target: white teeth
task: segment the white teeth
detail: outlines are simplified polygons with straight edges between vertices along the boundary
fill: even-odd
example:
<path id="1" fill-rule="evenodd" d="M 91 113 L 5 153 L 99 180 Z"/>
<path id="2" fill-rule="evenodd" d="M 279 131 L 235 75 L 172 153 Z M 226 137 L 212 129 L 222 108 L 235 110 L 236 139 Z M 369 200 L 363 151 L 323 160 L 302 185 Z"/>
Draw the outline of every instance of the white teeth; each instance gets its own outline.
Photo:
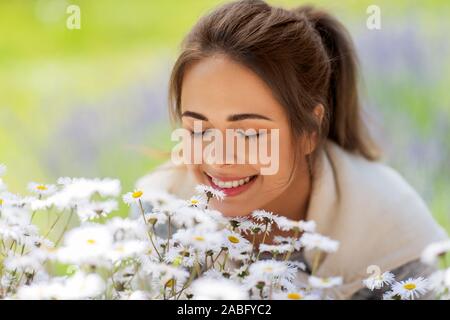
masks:
<path id="1" fill-rule="evenodd" d="M 249 182 L 250 181 L 250 177 L 247 177 L 243 179 L 231 181 L 225 181 L 227 182 L 221 181 L 213 177 L 211 177 L 214 184 L 215 184 L 222 188 L 235 188 L 239 186 L 243 185 Z"/>

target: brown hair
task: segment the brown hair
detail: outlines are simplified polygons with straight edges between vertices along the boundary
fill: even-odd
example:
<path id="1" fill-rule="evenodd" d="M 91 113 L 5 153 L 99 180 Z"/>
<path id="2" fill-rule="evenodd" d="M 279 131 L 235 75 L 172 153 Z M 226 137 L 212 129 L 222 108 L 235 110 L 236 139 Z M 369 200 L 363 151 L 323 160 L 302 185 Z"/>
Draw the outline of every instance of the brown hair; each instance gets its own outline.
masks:
<path id="1" fill-rule="evenodd" d="M 360 154 L 371 161 L 377 159 L 378 151 L 362 121 L 361 108 L 358 92 L 358 75 L 356 54 L 349 34 L 341 23 L 329 14 L 309 6 L 303 6 L 290 10 L 271 6 L 260 0 L 243 0 L 224 4 L 200 19 L 183 41 L 181 53 L 174 66 L 170 82 L 169 99 L 172 119 L 176 120 L 180 118 L 182 81 L 186 70 L 189 64 L 215 54 L 223 54 L 251 69 L 270 87 L 275 97 L 286 110 L 294 134 L 318 132 L 322 141 L 326 138 L 331 139 L 346 150 Z M 325 107 L 325 117 L 320 125 L 312 111 L 319 103 Z"/>

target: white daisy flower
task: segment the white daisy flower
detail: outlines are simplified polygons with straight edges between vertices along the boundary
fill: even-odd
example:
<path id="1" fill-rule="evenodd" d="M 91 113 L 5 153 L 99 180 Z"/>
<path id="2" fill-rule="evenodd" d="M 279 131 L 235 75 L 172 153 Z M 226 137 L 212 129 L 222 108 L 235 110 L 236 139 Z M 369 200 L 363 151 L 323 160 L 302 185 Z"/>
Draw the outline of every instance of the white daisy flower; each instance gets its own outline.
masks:
<path id="1" fill-rule="evenodd" d="M 217 250 L 220 246 L 222 242 L 222 235 L 220 232 L 191 228 L 193 229 L 179 229 L 172 237 L 174 241 L 177 241 L 186 246 L 191 246 L 194 248 L 203 252 L 209 250 Z"/>
<path id="2" fill-rule="evenodd" d="M 76 272 L 72 277 L 55 278 L 48 282 L 38 283 L 20 287 L 17 293 L 17 297 L 20 299 L 29 300 L 41 300 L 45 299 L 58 300 L 69 300 L 95 298 L 104 292 L 105 288 L 105 283 L 99 275 L 95 274 L 86 274 L 82 272 Z"/>
<path id="3" fill-rule="evenodd" d="M 135 291 L 131 292 L 127 298 L 127 300 L 149 300 L 150 298 L 147 292 L 140 290 Z"/>
<path id="4" fill-rule="evenodd" d="M 108 228 L 109 232 L 113 235 L 114 241 L 122 241 L 128 239 L 134 239 L 147 240 L 148 238 L 147 232 L 147 228 L 143 222 L 142 219 L 134 220 L 127 218 L 115 217 L 108 220 L 105 226 Z"/>
<path id="5" fill-rule="evenodd" d="M 231 280 L 225 279 L 213 279 L 208 277 L 206 278 L 201 278 L 196 280 L 192 283 L 191 290 L 193 294 L 193 299 L 196 300 L 247 300 L 248 296 L 243 288 L 235 282 Z"/>
<path id="6" fill-rule="evenodd" d="M 450 251 L 450 239 L 445 240 L 433 243 L 427 246 L 423 251 L 421 256 L 421 260 L 422 262 L 427 264 L 432 265 L 436 263 L 438 257 L 443 255 Z"/>
<path id="7" fill-rule="evenodd" d="M 9 192 L 3 192 L 1 193 L 0 194 L 0 206 L 7 207 L 18 206 L 20 202 L 21 202 L 20 197 Z"/>
<path id="8" fill-rule="evenodd" d="M 188 206 L 195 207 L 200 209 L 204 209 L 207 205 L 207 200 L 201 195 L 196 195 L 192 197 L 187 201 Z"/>
<path id="9" fill-rule="evenodd" d="M 195 252 L 193 248 L 186 247 L 182 246 L 175 247 L 171 246 L 169 250 L 165 255 L 164 257 L 164 261 L 169 264 L 171 264 L 175 266 L 179 266 L 180 265 L 188 268 L 193 266 L 195 262 Z"/>
<path id="10" fill-rule="evenodd" d="M 315 232 L 316 227 L 316 223 L 313 221 L 305 221 L 301 220 L 297 221 L 295 220 L 291 220 L 283 216 L 277 216 L 275 220 L 279 228 L 283 231 L 285 231 L 296 230 L 300 232 L 308 232 L 312 233 Z"/>
<path id="11" fill-rule="evenodd" d="M 108 200 L 100 202 L 99 201 L 89 202 L 82 203 L 77 206 L 77 213 L 81 221 L 85 221 L 108 216 L 112 212 L 118 209 L 118 204 L 116 200 Z"/>
<path id="12" fill-rule="evenodd" d="M 200 184 L 195 187 L 196 192 L 206 195 L 207 199 L 215 198 L 219 200 L 223 200 L 225 198 L 226 194 L 222 191 L 214 188 L 210 186 Z"/>
<path id="13" fill-rule="evenodd" d="M 106 259 L 108 254 L 112 248 L 113 238 L 108 228 L 104 225 L 86 225 L 73 229 L 66 233 L 64 240 L 64 245 L 58 250 L 57 254 L 58 260 L 65 263 L 82 264 L 91 264 L 96 265 Z"/>
<path id="14" fill-rule="evenodd" d="M 134 190 L 136 191 L 126 193 L 122 198 L 123 198 L 124 203 L 126 203 L 128 205 L 136 204 L 138 200 L 140 200 L 144 194 L 143 191 L 139 190 Z"/>
<path id="15" fill-rule="evenodd" d="M 222 246 L 228 248 L 229 250 L 233 250 L 242 251 L 247 250 L 252 247 L 251 246 L 250 242 L 239 234 L 228 230 L 224 230 L 223 233 L 224 240 L 223 241 Z"/>
<path id="16" fill-rule="evenodd" d="M 391 285 L 395 280 L 395 275 L 390 272 L 385 272 L 383 273 L 375 276 L 371 276 L 363 280 L 364 285 L 369 289 L 371 290 L 378 289 L 382 288 L 385 284 L 387 285 Z"/>
<path id="17" fill-rule="evenodd" d="M 142 202 L 148 203 L 156 210 L 163 211 L 167 210 L 169 211 L 174 210 L 180 207 L 185 205 L 185 201 L 178 198 L 168 192 L 162 191 L 150 190 L 152 191 L 144 192 L 141 198 Z"/>
<path id="18" fill-rule="evenodd" d="M 267 283 L 274 282 L 278 282 L 284 279 L 291 281 L 295 278 L 296 273 L 297 269 L 290 266 L 290 265 L 282 261 L 268 260 L 260 260 L 250 265 L 249 270 L 250 275 L 248 278 L 253 287 L 256 283 L 261 282 Z"/>
<path id="19" fill-rule="evenodd" d="M 108 179 L 110 178 L 102 179 L 68 178 L 58 178 L 58 184 L 62 186 L 61 190 L 48 198 L 48 204 L 56 206 L 59 210 L 69 209 L 75 207 L 79 202 L 88 201 L 93 195 L 97 194 L 103 197 L 117 197 L 120 193 L 120 181 L 116 179 Z"/>
<path id="20" fill-rule="evenodd" d="M 273 294 L 273 299 L 276 300 L 320 300 L 320 296 L 316 294 L 307 292 L 302 290 L 299 290 L 295 291 L 278 291 Z"/>
<path id="21" fill-rule="evenodd" d="M 245 229 L 245 223 L 250 221 L 245 217 L 237 216 L 235 217 L 226 217 L 231 228 L 241 230 L 239 231 L 243 231 L 241 228 L 242 225 Z"/>
<path id="22" fill-rule="evenodd" d="M 32 192 L 41 196 L 47 196 L 51 195 L 55 193 L 57 189 L 55 185 L 47 184 L 41 184 L 33 182 L 30 182 L 28 185 L 28 189 L 31 193 Z"/>
<path id="23" fill-rule="evenodd" d="M 410 278 L 404 281 L 398 282 L 392 285 L 392 290 L 395 295 L 400 295 L 401 299 L 408 300 L 412 300 L 419 297 L 424 294 L 429 290 L 429 284 L 427 280 L 423 277 L 415 278 Z"/>
<path id="24" fill-rule="evenodd" d="M 157 210 L 153 210 L 152 212 L 146 212 L 145 215 L 144 215 L 147 222 L 148 223 L 156 227 L 157 226 L 166 224 L 168 217 L 167 215 Z"/>
<path id="25" fill-rule="evenodd" d="M 129 258 L 136 257 L 145 252 L 149 245 L 145 242 L 137 240 L 127 240 L 119 242 L 113 244 L 110 250 L 106 254 L 111 261 L 115 262 Z"/>
<path id="26" fill-rule="evenodd" d="M 260 244 L 259 247 L 259 251 L 263 252 L 267 252 L 281 254 L 294 251 L 294 249 L 292 245 L 288 244 Z"/>
<path id="27" fill-rule="evenodd" d="M 148 275 L 152 275 L 152 280 L 154 284 L 163 288 L 171 288 L 175 286 L 177 289 L 182 287 L 182 286 L 188 278 L 190 274 L 185 269 L 168 265 L 162 263 L 152 262 L 147 260 L 143 266 L 144 270 Z"/>
<path id="28" fill-rule="evenodd" d="M 446 269 L 438 270 L 434 272 L 428 277 L 429 285 L 429 289 L 434 291 L 436 294 L 437 298 L 444 300 L 447 300 L 450 296 L 450 268 Z"/>
<path id="29" fill-rule="evenodd" d="M 311 276 L 308 277 L 308 282 L 313 288 L 320 289 L 325 289 L 341 285 L 342 283 L 342 277 L 324 277 L 324 278 L 311 275 Z"/>
<path id="30" fill-rule="evenodd" d="M 387 291 L 383 294 L 382 299 L 383 300 L 399 300 L 401 299 L 400 296 L 399 296 L 391 290 Z"/>
<path id="31" fill-rule="evenodd" d="M 254 210 L 251 214 L 252 217 L 257 221 L 267 223 L 273 223 L 275 218 L 279 219 L 278 218 L 278 216 L 272 213 L 265 210 Z"/>
<path id="32" fill-rule="evenodd" d="M 266 226 L 262 224 L 253 222 L 251 221 L 244 221 L 239 228 L 239 230 L 240 230 L 246 234 L 256 235 L 261 234 L 263 233 L 267 226 L 267 231 L 269 234 L 272 230 L 272 224 L 269 224 Z"/>
<path id="33" fill-rule="evenodd" d="M 330 253 L 338 251 L 339 242 L 317 233 L 304 233 L 300 239 L 300 244 L 307 250 L 313 250 L 315 249 Z"/>

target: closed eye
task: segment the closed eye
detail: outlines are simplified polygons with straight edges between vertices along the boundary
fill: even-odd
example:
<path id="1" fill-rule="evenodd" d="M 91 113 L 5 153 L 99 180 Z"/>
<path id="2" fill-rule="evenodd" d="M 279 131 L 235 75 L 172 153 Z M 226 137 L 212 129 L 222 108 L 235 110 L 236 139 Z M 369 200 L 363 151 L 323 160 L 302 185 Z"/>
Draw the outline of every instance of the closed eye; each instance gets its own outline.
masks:
<path id="1" fill-rule="evenodd" d="M 257 138 L 264 134 L 264 132 L 252 130 L 249 131 L 254 132 L 256 133 L 247 133 L 243 130 L 237 130 L 238 133 L 243 137 L 247 139 L 253 138 Z"/>

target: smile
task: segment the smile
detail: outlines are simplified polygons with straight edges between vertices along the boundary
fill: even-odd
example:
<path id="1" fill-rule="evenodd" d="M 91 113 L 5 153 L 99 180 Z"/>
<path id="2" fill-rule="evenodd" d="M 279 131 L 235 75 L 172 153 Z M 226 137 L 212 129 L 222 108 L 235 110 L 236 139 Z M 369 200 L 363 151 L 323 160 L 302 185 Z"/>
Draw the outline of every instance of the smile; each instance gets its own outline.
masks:
<path id="1" fill-rule="evenodd" d="M 211 186 L 224 192 L 228 196 L 232 196 L 237 195 L 243 192 L 249 188 L 253 183 L 257 177 L 257 175 L 250 176 L 244 177 L 222 178 L 215 177 L 205 173 L 211 185 Z"/>

